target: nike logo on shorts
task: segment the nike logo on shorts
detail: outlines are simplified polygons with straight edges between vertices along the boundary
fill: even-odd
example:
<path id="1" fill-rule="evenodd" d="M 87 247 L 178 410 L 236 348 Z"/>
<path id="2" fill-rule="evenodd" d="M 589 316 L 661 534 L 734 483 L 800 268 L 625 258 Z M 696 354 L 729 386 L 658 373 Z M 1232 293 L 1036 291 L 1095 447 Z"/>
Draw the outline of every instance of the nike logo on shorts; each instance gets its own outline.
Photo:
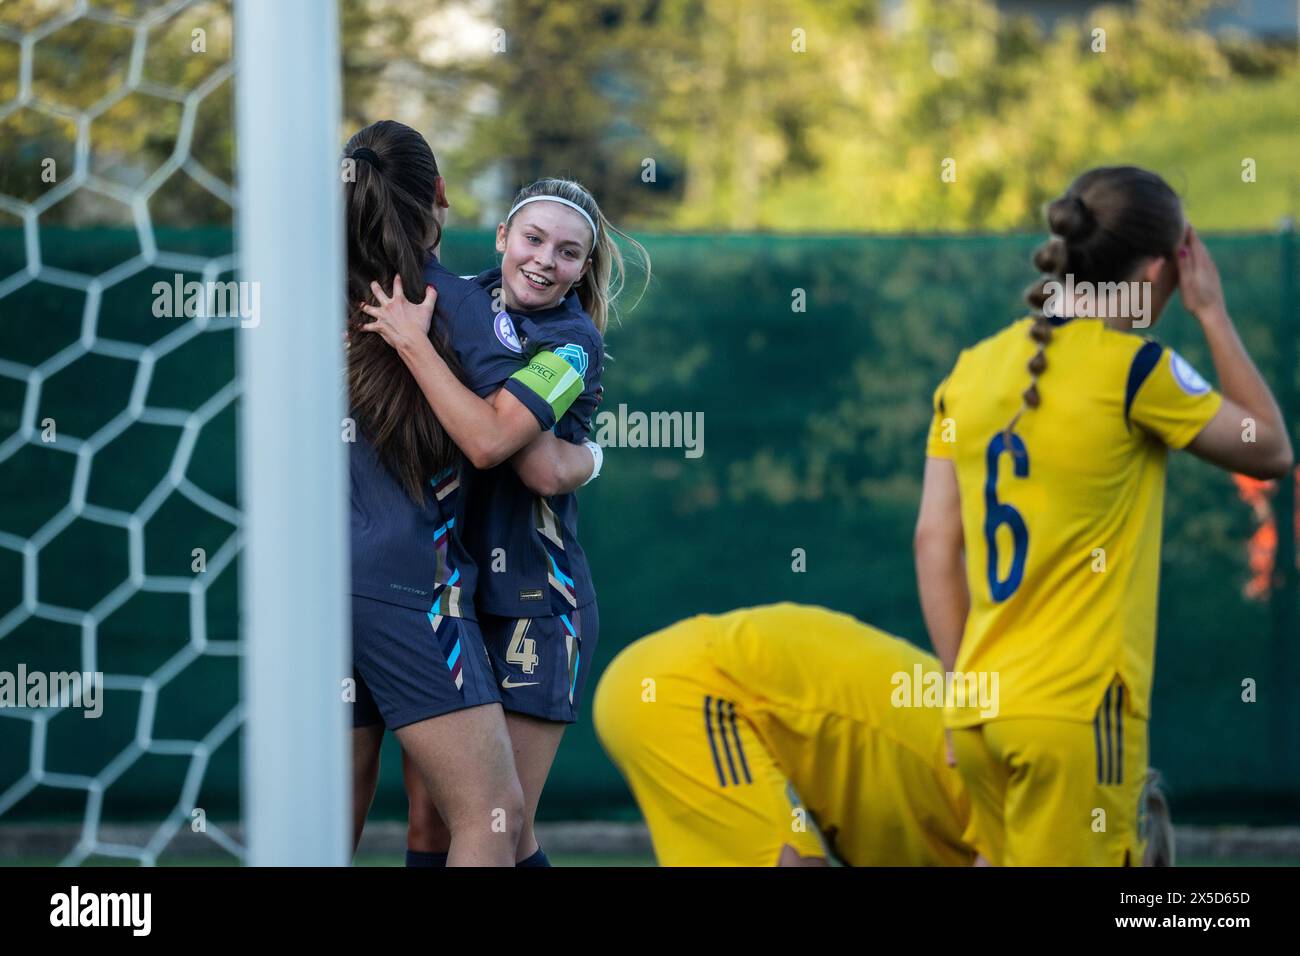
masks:
<path id="1" fill-rule="evenodd" d="M 541 682 L 512 682 L 511 678 L 508 676 L 501 681 L 501 687 L 504 689 L 509 689 L 527 686 L 533 686 L 538 684 Z"/>

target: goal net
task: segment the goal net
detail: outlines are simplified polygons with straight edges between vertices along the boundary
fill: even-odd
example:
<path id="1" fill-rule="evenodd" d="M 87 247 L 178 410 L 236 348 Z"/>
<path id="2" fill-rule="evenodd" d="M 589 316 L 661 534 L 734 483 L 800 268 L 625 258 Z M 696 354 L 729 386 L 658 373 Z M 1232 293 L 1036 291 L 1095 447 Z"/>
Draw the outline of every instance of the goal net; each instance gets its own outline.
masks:
<path id="1" fill-rule="evenodd" d="M 149 865 L 183 850 L 259 863 L 345 863 L 346 731 L 338 687 L 345 670 L 345 495 L 339 383 L 338 290 L 338 70 L 336 13 L 330 0 L 171 0 L 3 0 L 0 11 L 0 765 L 0 862 L 68 863 L 118 857 Z"/>

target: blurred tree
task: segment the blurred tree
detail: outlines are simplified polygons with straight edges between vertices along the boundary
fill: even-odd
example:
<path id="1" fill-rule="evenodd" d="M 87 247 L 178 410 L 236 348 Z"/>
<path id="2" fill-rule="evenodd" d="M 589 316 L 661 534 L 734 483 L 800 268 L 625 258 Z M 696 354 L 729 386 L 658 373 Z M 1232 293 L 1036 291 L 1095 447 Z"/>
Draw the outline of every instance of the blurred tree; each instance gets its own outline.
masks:
<path id="1" fill-rule="evenodd" d="M 822 174 L 823 157 L 811 141 L 816 131 L 849 123 L 845 87 L 861 69 L 861 50 L 849 52 L 843 38 L 867 39 L 876 20 L 875 3 L 783 4 L 737 0 L 663 0 L 642 31 L 635 63 L 637 80 L 647 86 L 645 125 L 656 133 L 670 154 L 659 158 L 660 163 L 673 164 L 672 152 L 680 158 L 684 183 L 674 206 L 659 205 L 658 218 L 684 228 L 721 227 L 744 230 L 771 225 L 763 214 L 763 197 L 775 182 L 807 181 Z"/>
<path id="2" fill-rule="evenodd" d="M 515 188 L 545 176 L 565 176 L 578 179 L 601 198 L 603 210 L 615 220 L 646 206 L 640 181 L 642 130 L 636 126 L 640 98 L 650 92 L 625 68 L 647 9 L 654 5 L 646 0 L 557 4 L 539 0 L 504 0 L 496 5 L 488 54 L 475 57 L 465 75 L 468 81 L 490 91 L 492 108 L 476 114 L 463 145 L 456 150 L 459 165 L 473 169 L 496 165 L 501 171 L 502 192 L 496 199 L 503 205 Z"/>
<path id="3" fill-rule="evenodd" d="M 1128 143 L 1163 133 L 1149 122 L 1163 108 L 1209 91 L 1231 89 L 1242 101 L 1260 95 L 1246 77 L 1295 77 L 1295 49 L 1265 51 L 1263 44 L 1231 38 L 1221 43 L 1195 27 L 1213 1 L 1141 0 L 1130 8 L 1098 7 L 1079 22 L 1064 21 L 1048 36 L 1030 18 L 1001 16 L 990 0 L 912 0 L 883 15 L 873 3 L 840 4 L 667 0 L 657 10 L 655 42 L 643 43 L 636 76 L 656 90 L 647 100 L 658 110 L 645 127 L 660 134 L 685 163 L 684 187 L 659 221 L 674 227 L 803 230 L 995 229 L 1037 227 L 1039 207 L 1082 168 L 1122 153 Z M 1293 164 L 1254 197 L 1255 225 L 1270 224 L 1287 203 L 1286 175 L 1296 178 Z M 1276 144 L 1217 141 L 1211 135 L 1205 146 L 1235 153 L 1221 156 L 1219 190 L 1231 188 L 1241 149 L 1254 146 L 1277 154 Z M 1145 126 L 1131 124 L 1128 116 L 1138 105 L 1148 108 Z M 945 159 L 956 178 L 942 179 Z"/>
<path id="4" fill-rule="evenodd" d="M 1233 36 L 1217 39 L 1196 27 L 1215 0 L 1140 0 L 1127 7 L 1100 6 L 1046 34 L 1032 18 L 1001 15 L 991 0 L 829 0 L 594 0 L 575 5 L 526 0 L 340 0 L 346 133 L 385 115 L 404 120 L 427 134 L 452 185 L 459 221 L 496 218 L 515 187 L 543 175 L 569 175 L 589 185 L 614 220 L 671 229 L 862 231 L 1036 228 L 1040 205 L 1085 166 L 1133 155 L 1172 161 L 1160 144 L 1193 123 L 1193 146 L 1161 171 L 1203 189 L 1200 210 L 1214 210 L 1209 226 L 1269 226 L 1295 206 L 1300 183 L 1286 138 L 1296 116 L 1284 106 L 1297 74 L 1296 49 Z M 24 104 L 0 116 L 0 193 L 31 201 L 51 187 L 40 178 L 42 160 L 55 158 L 62 180 L 72 166 L 76 133 L 71 110 L 93 110 L 91 173 L 128 188 L 137 187 L 173 153 L 182 126 L 177 94 L 197 88 L 230 59 L 230 0 L 200 0 L 151 26 L 142 89 L 124 90 L 133 22 L 162 6 L 155 0 L 94 0 L 95 15 L 63 27 L 36 45 L 32 89 L 43 109 Z M 227 80 L 208 92 L 198 110 L 189 164 L 162 186 L 149 205 L 159 221 L 177 225 L 230 221 L 223 191 L 233 180 L 232 84 Z M 0 1 L 0 103 L 18 95 L 20 35 L 75 7 L 70 0 Z M 56 205 L 45 221 L 131 221 L 125 205 L 109 198 Z M 1267 173 L 1249 193 L 1238 189 L 1241 156 L 1255 157 Z M 207 49 L 192 50 L 191 32 L 203 27 Z"/>

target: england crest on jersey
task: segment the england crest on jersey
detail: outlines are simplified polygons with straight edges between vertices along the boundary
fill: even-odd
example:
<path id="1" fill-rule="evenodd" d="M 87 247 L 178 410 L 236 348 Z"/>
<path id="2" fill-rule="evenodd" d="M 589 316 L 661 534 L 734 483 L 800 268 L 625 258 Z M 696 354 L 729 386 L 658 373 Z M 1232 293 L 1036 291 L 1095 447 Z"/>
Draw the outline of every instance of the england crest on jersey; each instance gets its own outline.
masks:
<path id="1" fill-rule="evenodd" d="M 505 310 L 496 314 L 494 326 L 496 336 L 500 342 L 513 352 L 522 353 L 523 348 L 510 316 Z"/>

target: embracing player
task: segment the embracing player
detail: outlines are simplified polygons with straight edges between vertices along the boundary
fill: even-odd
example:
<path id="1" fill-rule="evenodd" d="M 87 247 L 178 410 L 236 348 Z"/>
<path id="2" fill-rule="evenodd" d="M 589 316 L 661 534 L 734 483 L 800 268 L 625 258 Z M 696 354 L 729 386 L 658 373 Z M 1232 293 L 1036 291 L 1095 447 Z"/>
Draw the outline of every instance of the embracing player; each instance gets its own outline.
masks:
<path id="1" fill-rule="evenodd" d="M 517 857 L 522 867 L 550 865 L 532 830 L 538 803 L 566 726 L 575 722 L 599 634 L 598 606 L 589 564 L 578 539 L 578 503 L 570 487 L 526 485 L 512 467 L 502 466 L 477 475 L 468 505 L 465 542 L 481 571 L 475 598 L 478 618 L 501 697 L 526 806 Z M 561 441 L 590 447 L 600 468 L 601 449 L 588 438 L 601 391 L 604 351 L 602 336 L 612 302 L 622 284 L 623 265 L 612 227 L 587 189 L 570 180 L 545 179 L 520 189 L 496 237 L 503 264 L 480 275 L 476 281 L 504 306 L 498 318 L 503 341 L 524 353 L 543 340 L 582 377 L 582 392 L 552 429 Z M 450 835 L 409 759 L 405 775 L 409 806 L 407 864 L 437 867 L 444 864 Z M 639 242 L 623 236 L 639 256 L 649 278 L 649 259 Z"/>
<path id="2" fill-rule="evenodd" d="M 346 183 L 349 318 L 348 389 L 358 434 L 351 446 L 352 645 L 356 700 L 353 708 L 354 836 L 358 840 L 376 785 L 383 729 L 394 729 L 448 826 L 451 863 L 514 865 L 525 808 L 494 676 L 475 615 L 476 564 L 463 542 L 466 496 L 478 471 L 512 458 L 522 472 L 542 471 L 529 482 L 578 485 L 592 473 L 592 453 L 548 433 L 582 391 L 582 378 L 541 340 L 528 360 L 500 340 L 490 294 L 442 268 L 435 258 L 446 206 L 445 185 L 428 144 L 414 129 L 386 120 L 359 131 L 348 143 L 346 155 L 355 165 L 355 176 Z M 419 290 L 422 277 L 428 286 L 419 303 L 409 301 L 403 287 Z M 503 828 L 481 825 L 499 810 L 506 810 Z"/>

